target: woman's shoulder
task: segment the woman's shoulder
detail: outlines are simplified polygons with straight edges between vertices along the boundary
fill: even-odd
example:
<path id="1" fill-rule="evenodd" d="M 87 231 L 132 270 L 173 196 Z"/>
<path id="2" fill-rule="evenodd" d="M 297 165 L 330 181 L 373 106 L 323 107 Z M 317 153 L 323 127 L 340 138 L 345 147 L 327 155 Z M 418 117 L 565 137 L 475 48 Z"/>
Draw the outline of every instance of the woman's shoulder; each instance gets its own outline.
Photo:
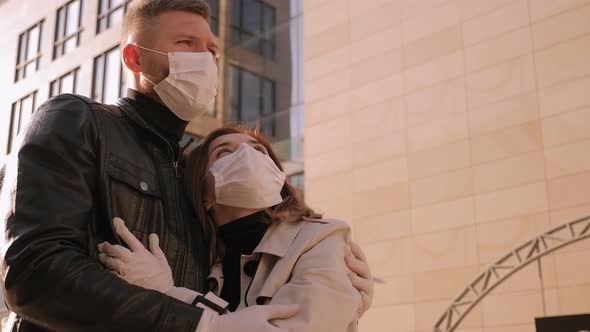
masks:
<path id="1" fill-rule="evenodd" d="M 303 228 L 307 228 L 311 230 L 317 230 L 321 229 L 330 230 L 350 229 L 350 225 L 345 221 L 339 219 L 325 218 L 318 219 L 316 218 L 305 218 L 299 222 L 303 222 Z"/>
<path id="2" fill-rule="evenodd" d="M 318 242 L 328 237 L 335 236 L 341 237 L 345 240 L 350 235 L 350 225 L 345 221 L 337 219 L 305 219 L 301 221 L 302 225 L 301 230 L 298 235 L 297 238 L 309 244 Z"/>

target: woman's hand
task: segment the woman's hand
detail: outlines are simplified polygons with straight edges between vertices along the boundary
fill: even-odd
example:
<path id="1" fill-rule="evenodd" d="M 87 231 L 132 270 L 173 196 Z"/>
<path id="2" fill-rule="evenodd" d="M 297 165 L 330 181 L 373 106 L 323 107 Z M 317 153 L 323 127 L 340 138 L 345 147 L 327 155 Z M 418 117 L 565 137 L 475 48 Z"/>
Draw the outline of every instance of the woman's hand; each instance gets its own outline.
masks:
<path id="1" fill-rule="evenodd" d="M 352 254 L 346 257 L 346 263 L 351 271 L 349 274 L 353 285 L 359 292 L 362 300 L 358 312 L 358 318 L 360 318 L 370 307 L 372 303 L 374 291 L 374 281 L 368 265 L 366 257 L 358 244 L 351 242 L 351 248 Z"/>
<path id="2" fill-rule="evenodd" d="M 99 259 L 107 268 L 131 284 L 158 291 L 165 293 L 174 287 L 174 283 L 171 269 L 164 254 L 159 246 L 159 240 L 157 234 L 150 234 L 149 239 L 149 252 L 143 245 L 129 230 L 125 225 L 123 220 L 119 218 L 115 218 L 113 222 L 116 232 L 124 242 L 128 245 L 129 249 L 119 245 L 112 245 L 107 242 L 99 243 L 98 248 L 100 252 Z"/>

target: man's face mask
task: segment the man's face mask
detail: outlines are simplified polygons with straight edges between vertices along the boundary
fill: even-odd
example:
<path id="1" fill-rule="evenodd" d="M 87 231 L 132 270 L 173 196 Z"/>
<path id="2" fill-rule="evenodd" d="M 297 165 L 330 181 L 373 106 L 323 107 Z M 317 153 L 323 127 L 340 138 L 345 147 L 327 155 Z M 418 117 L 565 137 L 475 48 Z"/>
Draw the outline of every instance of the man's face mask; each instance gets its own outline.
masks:
<path id="1" fill-rule="evenodd" d="M 169 64 L 169 76 L 157 84 L 151 81 L 144 75 L 144 78 L 154 85 L 154 90 L 158 95 L 166 106 L 178 117 L 183 120 L 189 121 L 208 112 L 213 106 L 217 94 L 218 76 L 217 66 L 213 55 L 208 52 L 172 52 L 166 53 L 136 45 L 138 47 L 145 50 L 168 56 Z"/>
<path id="2" fill-rule="evenodd" d="M 278 204 L 282 202 L 281 191 L 284 185 L 286 176 L 277 166 L 271 158 L 256 150 L 246 143 L 242 143 L 236 151 L 217 160 L 213 163 L 210 169 L 215 181 L 215 193 L 216 203 L 229 206 L 253 209 L 261 209 L 270 207 Z"/>

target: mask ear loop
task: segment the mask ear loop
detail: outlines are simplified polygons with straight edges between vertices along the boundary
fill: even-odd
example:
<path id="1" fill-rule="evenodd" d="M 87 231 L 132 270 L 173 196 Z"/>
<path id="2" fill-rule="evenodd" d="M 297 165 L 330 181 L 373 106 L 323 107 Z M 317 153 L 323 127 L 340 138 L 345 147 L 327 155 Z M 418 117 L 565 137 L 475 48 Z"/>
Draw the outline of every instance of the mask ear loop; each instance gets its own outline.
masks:
<path id="1" fill-rule="evenodd" d="M 207 213 L 211 213 L 210 212 L 212 208 L 215 204 L 215 202 L 214 201 L 206 200 L 206 199 L 202 201 L 202 203 L 204 206 Z M 206 178 L 211 172 L 209 169 L 205 175 Z M 214 175 L 213 178 L 215 179 Z M 204 184 L 204 181 L 203 182 Z M 203 189 L 204 191 L 204 188 Z"/>
<path id="2" fill-rule="evenodd" d="M 148 48 L 135 44 L 130 44 L 141 49 L 163 55 L 168 57 L 169 55 L 170 54 L 162 52 L 152 49 Z M 142 72 L 140 72 L 140 75 L 150 83 L 154 86 L 156 86 L 156 84 L 151 80 Z"/>
<path id="3" fill-rule="evenodd" d="M 153 81 L 148 78 L 147 77 L 142 71 L 141 73 L 140 73 L 143 78 L 155 87 L 156 85 Z"/>

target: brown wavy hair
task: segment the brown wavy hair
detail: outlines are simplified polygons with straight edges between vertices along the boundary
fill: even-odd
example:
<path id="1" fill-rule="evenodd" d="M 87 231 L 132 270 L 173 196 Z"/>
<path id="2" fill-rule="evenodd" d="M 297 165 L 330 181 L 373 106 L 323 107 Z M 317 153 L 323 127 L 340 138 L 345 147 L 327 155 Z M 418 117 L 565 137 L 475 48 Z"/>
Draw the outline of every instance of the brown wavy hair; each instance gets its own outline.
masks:
<path id="1" fill-rule="evenodd" d="M 183 155 L 184 179 L 184 189 L 192 204 L 197 219 L 201 224 L 209 241 L 209 252 L 212 264 L 218 262 L 223 254 L 223 245 L 218 241 L 216 231 L 217 227 L 215 222 L 204 206 L 205 178 L 208 172 L 207 166 L 209 162 L 209 148 L 214 139 L 230 134 L 244 134 L 250 136 L 266 148 L 269 156 L 281 171 L 285 170 L 280 161 L 271 147 L 270 141 L 257 129 L 253 130 L 239 125 L 229 125 L 212 131 L 201 143 L 193 144 L 186 149 Z M 265 210 L 270 223 L 285 222 L 297 222 L 307 219 L 321 219 L 322 215 L 317 213 L 305 204 L 299 192 L 286 180 L 280 194 L 284 200 L 279 204 Z"/>

